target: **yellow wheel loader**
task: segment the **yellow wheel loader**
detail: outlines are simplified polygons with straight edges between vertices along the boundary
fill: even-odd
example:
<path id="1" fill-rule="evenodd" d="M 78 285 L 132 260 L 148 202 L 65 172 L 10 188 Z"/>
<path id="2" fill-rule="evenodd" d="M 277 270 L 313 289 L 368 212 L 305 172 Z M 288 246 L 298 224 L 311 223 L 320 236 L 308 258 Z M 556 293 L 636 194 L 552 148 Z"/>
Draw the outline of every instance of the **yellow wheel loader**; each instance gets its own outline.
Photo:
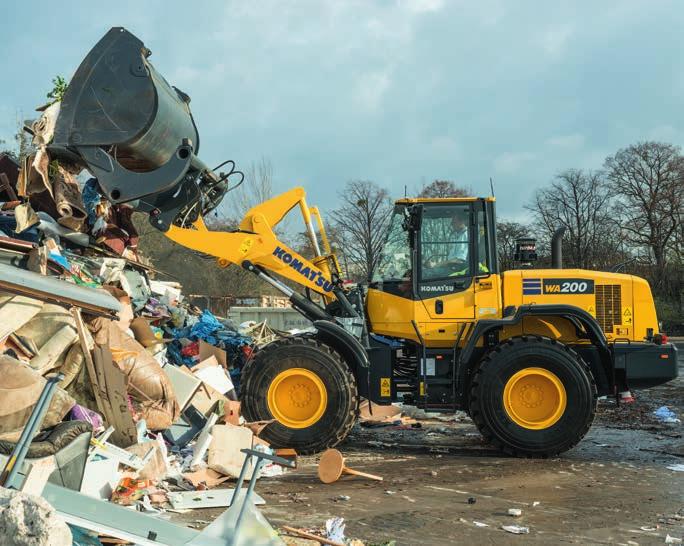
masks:
<path id="1" fill-rule="evenodd" d="M 280 339 L 258 350 L 243 370 L 240 396 L 247 421 L 276 419 L 262 434 L 274 446 L 293 447 L 303 454 L 315 452 L 341 443 L 355 423 L 361 397 L 383 406 L 400 400 L 432 412 L 467 411 L 486 439 L 509 454 L 528 456 L 552 456 L 566 451 L 579 442 L 592 424 L 598 397 L 661 384 L 677 376 L 676 349 L 660 331 L 648 282 L 632 275 L 561 268 L 560 234 L 553 238 L 553 269 L 536 269 L 532 266 L 500 272 L 496 252 L 495 204 L 493 198 L 400 199 L 396 203 L 381 264 L 367 287 L 345 288 L 337 259 L 331 250 L 319 211 L 307 205 L 304 190 L 298 187 L 252 208 L 234 231 L 211 231 L 202 220 L 230 189 L 230 175 L 221 175 L 198 159 L 199 136 L 190 111 L 188 95 L 171 86 L 155 71 L 144 43 L 122 28 L 114 28 L 91 50 L 74 75 L 63 98 L 50 149 L 52 156 L 82 163 L 97 177 L 101 193 L 114 203 L 128 203 L 149 214 L 151 224 L 180 245 L 217 258 L 220 265 L 235 264 L 251 272 L 290 298 L 292 306 L 313 322 L 313 331 Z M 315 254 L 305 258 L 279 239 L 274 230 L 286 214 L 299 207 Z M 536 254 L 530 241 L 519 245 L 520 262 L 531 264 Z"/>

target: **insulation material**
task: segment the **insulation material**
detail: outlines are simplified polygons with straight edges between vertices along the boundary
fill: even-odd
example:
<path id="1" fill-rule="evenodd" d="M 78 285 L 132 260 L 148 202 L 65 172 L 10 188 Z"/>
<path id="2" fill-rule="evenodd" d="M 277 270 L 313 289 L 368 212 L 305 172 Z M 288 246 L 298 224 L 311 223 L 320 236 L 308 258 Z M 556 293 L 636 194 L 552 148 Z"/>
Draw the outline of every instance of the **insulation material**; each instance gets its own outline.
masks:
<path id="1" fill-rule="evenodd" d="M 3 354 L 0 358 L 0 435 L 3 439 L 14 441 L 18 438 L 34 407 L 46 382 L 45 379 L 27 365 Z M 59 423 L 74 405 L 75 401 L 62 388 L 57 388 L 42 425 L 44 430 Z"/>
<path id="2" fill-rule="evenodd" d="M 180 417 L 180 408 L 170 381 L 155 358 L 150 354 L 134 339 L 122 331 L 114 321 L 102 318 L 96 318 L 88 324 L 94 336 L 95 343 L 110 347 L 114 361 L 128 377 L 129 385 L 128 392 L 134 400 L 134 406 L 140 417 L 146 420 L 147 425 L 150 430 L 162 430 L 167 428 Z"/>
<path id="3" fill-rule="evenodd" d="M 6 546 L 64 546 L 72 544 L 72 535 L 69 527 L 46 500 L 40 497 L 9 489 L 0 488 L 0 529 L 1 545 Z"/>

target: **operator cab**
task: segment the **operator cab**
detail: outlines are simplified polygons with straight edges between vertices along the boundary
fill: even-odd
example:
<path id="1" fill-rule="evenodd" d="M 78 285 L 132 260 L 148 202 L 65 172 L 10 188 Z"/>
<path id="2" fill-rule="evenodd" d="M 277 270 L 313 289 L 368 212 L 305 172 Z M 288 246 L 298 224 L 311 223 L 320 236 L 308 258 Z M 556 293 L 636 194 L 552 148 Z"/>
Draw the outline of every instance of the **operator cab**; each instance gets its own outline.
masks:
<path id="1" fill-rule="evenodd" d="M 494 204 L 494 198 L 444 198 L 440 199 L 404 199 L 397 201 L 390 225 L 387 242 L 382 253 L 380 261 L 368 288 L 412 300 L 426 299 L 467 290 L 477 277 L 486 277 L 498 272 L 496 256 Z"/>

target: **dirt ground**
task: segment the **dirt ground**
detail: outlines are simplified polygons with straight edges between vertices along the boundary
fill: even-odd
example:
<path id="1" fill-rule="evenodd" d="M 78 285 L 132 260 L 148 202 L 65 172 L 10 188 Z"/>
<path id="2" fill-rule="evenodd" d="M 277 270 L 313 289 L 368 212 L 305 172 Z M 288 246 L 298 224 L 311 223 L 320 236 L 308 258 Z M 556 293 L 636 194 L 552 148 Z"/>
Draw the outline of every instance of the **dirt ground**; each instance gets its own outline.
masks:
<path id="1" fill-rule="evenodd" d="M 276 528 L 281 525 L 322 530 L 328 517 L 344 517 L 347 537 L 360 539 L 364 544 L 429 545 L 464 544 L 664 544 L 667 535 L 679 538 L 684 534 L 684 473 L 666 469 L 668 465 L 684 463 L 683 424 L 662 424 L 653 417 L 653 410 L 665 404 L 684 419 L 684 346 L 680 346 L 680 377 L 670 384 L 637 393 L 637 403 L 617 407 L 613 401 L 602 401 L 592 429 L 579 445 L 559 458 L 544 460 L 509 458 L 485 445 L 469 418 L 422 421 L 422 428 L 357 428 L 340 448 L 352 468 L 382 475 L 383 483 L 349 476 L 332 485 L 321 484 L 316 475 L 317 457 L 300 457 L 298 469 L 282 477 L 259 480 L 256 491 L 268 501 L 261 509 Z M 513 535 L 502 529 L 503 524 L 529 527 L 529 535 Z M 514 517 L 507 514 L 508 508 L 521 508 L 522 516 Z M 220 511 L 194 516 L 207 520 Z M 316 544 L 312 542 L 285 539 L 291 544 Z"/>

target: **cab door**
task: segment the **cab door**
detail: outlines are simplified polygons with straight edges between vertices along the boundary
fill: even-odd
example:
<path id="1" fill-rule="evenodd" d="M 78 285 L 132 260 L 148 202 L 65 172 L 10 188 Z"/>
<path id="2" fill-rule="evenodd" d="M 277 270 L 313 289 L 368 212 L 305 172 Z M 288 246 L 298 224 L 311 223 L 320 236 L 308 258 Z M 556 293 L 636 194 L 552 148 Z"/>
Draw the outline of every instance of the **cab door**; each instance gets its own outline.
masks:
<path id="1" fill-rule="evenodd" d="M 417 254 L 417 294 L 429 319 L 435 321 L 452 321 L 456 319 L 471 319 L 475 318 L 474 259 L 472 248 L 475 231 L 472 202 L 444 202 L 440 203 L 424 203 L 419 235 L 419 246 Z"/>

